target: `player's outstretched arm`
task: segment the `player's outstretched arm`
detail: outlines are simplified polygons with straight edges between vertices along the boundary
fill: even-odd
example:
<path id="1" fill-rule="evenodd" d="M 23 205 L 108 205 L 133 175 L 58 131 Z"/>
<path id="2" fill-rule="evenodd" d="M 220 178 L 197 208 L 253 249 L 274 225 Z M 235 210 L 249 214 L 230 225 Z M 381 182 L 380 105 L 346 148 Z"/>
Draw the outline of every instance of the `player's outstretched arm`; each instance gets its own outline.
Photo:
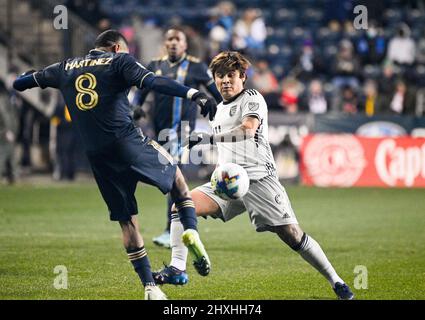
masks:
<path id="1" fill-rule="evenodd" d="M 207 90 L 212 94 L 218 104 L 219 103 L 222 101 L 222 97 L 215 84 L 216 83 L 211 83 L 210 85 L 206 86 Z"/>
<path id="2" fill-rule="evenodd" d="M 194 101 L 201 107 L 201 113 L 205 118 L 208 114 L 211 121 L 214 117 L 216 112 L 216 104 L 213 98 L 209 98 L 205 93 L 200 92 L 196 89 L 185 86 L 172 79 L 162 76 L 156 75 L 151 71 L 148 70 L 135 60 L 135 58 L 128 54 L 120 54 L 116 60 L 116 65 L 119 72 L 130 86 L 136 86 L 140 89 L 146 89 L 155 91 L 162 94 L 186 98 Z"/>
<path id="3" fill-rule="evenodd" d="M 242 124 L 228 131 L 213 135 L 213 140 L 216 142 L 237 142 L 250 139 L 254 137 L 257 130 L 260 124 L 260 120 L 256 117 L 248 116 L 243 119 Z"/>
<path id="4" fill-rule="evenodd" d="M 61 63 L 56 63 L 47 67 L 40 71 L 30 70 L 26 72 L 21 75 L 14 81 L 13 85 L 14 89 L 19 91 L 23 91 L 30 88 L 39 87 L 43 89 L 48 87 L 55 88 L 60 88 L 61 79 L 60 77 Z"/>
<path id="5" fill-rule="evenodd" d="M 253 138 L 261 122 L 255 117 L 248 116 L 244 118 L 242 124 L 228 131 L 219 134 L 211 135 L 207 133 L 201 132 L 192 132 L 189 138 L 184 147 L 188 147 L 190 149 L 197 145 L 208 144 L 215 144 L 215 142 L 237 142 Z"/>
<path id="6" fill-rule="evenodd" d="M 154 76 L 152 73 L 145 78 L 143 82 L 143 86 L 160 93 L 168 95 L 176 96 L 189 99 L 196 102 L 200 106 L 201 110 L 201 113 L 205 118 L 208 114 L 211 122 L 213 120 L 217 109 L 217 105 L 213 98 L 208 97 L 206 94 L 196 89 L 185 86 L 172 79 L 162 76 Z"/>
<path id="7" fill-rule="evenodd" d="M 18 91 L 23 91 L 31 88 L 38 87 L 38 85 L 33 75 L 36 71 L 34 70 L 30 70 L 20 75 L 13 83 L 13 88 Z"/>

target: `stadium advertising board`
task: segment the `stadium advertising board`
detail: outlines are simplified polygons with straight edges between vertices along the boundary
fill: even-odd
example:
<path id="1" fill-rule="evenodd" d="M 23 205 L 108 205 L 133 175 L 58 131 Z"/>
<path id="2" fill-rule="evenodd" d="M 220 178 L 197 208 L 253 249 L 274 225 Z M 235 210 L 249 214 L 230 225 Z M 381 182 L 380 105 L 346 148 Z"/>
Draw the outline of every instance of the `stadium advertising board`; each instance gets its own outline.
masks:
<path id="1" fill-rule="evenodd" d="M 331 114 L 315 115 L 314 118 L 314 122 L 311 128 L 311 132 L 318 133 L 349 133 L 364 136 L 372 137 L 395 136 L 403 136 L 407 134 L 418 136 L 424 136 L 421 133 L 425 127 L 425 118 L 423 117 L 392 115 L 379 115 L 371 117 L 364 115 L 352 115 L 336 113 L 329 113 Z"/>
<path id="2" fill-rule="evenodd" d="M 340 187 L 363 186 L 396 187 L 425 187 L 425 138 L 400 137 L 372 138 L 363 137 L 347 134 L 334 135 L 330 134 L 315 134 L 304 137 L 301 147 L 300 160 L 301 180 L 303 184 L 326 187 L 335 186 Z"/>

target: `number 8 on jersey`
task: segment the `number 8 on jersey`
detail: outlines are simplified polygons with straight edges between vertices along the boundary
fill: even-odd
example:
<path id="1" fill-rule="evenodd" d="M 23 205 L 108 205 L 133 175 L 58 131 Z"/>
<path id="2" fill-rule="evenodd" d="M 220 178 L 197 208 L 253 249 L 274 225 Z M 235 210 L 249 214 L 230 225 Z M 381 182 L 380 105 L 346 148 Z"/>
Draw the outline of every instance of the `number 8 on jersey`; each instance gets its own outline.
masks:
<path id="1" fill-rule="evenodd" d="M 75 87 L 78 93 L 76 97 L 76 106 L 82 111 L 86 111 L 91 109 L 95 107 L 98 103 L 98 95 L 95 90 L 97 83 L 96 77 L 91 73 L 84 73 L 78 77 L 75 81 Z M 85 95 L 89 95 L 90 99 L 88 103 L 83 102 L 83 98 Z M 84 81 L 88 81 L 88 86 L 84 88 L 83 83 Z"/>

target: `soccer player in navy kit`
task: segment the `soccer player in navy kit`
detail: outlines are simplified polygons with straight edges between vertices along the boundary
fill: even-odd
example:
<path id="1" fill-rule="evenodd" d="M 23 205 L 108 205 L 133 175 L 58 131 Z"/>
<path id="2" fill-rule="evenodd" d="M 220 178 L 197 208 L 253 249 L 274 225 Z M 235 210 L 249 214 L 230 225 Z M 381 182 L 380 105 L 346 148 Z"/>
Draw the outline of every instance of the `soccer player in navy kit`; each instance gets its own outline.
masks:
<path id="1" fill-rule="evenodd" d="M 193 257 L 195 269 L 202 275 L 207 275 L 210 270 L 210 261 L 197 231 L 197 221 L 194 207 L 185 179 L 170 155 L 156 142 L 144 136 L 142 132 L 134 126 L 130 114 L 130 108 L 127 95 L 131 86 L 146 87 L 159 92 L 193 100 L 200 106 L 202 115 L 213 119 L 216 109 L 216 103 L 198 90 L 184 86 L 166 77 L 156 76 L 135 60 L 128 52 L 128 45 L 124 36 L 115 30 L 107 30 L 99 35 L 95 42 L 95 48 L 84 57 L 73 58 L 51 65 L 40 71 L 28 71 L 15 80 L 14 89 L 21 91 L 35 87 L 45 88 L 50 87 L 59 89 L 64 97 L 72 119 L 80 134 L 97 183 L 101 193 L 108 207 L 111 221 L 119 221 L 122 230 L 124 246 L 131 261 L 145 288 L 145 299 L 161 300 L 166 299 L 165 295 L 155 284 L 142 237 L 139 231 L 137 216 L 138 210 L 134 194 L 138 180 L 158 187 L 165 194 L 169 192 L 179 211 L 179 218 L 185 230 L 181 240 L 187 246 Z"/>
<path id="2" fill-rule="evenodd" d="M 147 69 L 153 72 L 157 75 L 161 75 L 175 80 L 180 83 L 193 88 L 199 88 L 202 84 L 209 91 L 218 103 L 222 100 L 221 96 L 216 87 L 213 79 L 207 65 L 196 58 L 187 54 L 187 41 L 185 33 L 180 29 L 173 27 L 166 31 L 164 37 L 164 45 L 168 54 L 158 59 L 154 59 L 148 64 Z M 154 92 L 153 125 L 155 131 L 156 139 L 161 145 L 167 144 L 167 149 L 178 162 L 182 153 L 181 140 L 185 138 L 182 134 L 188 136 L 194 130 L 197 116 L 197 107 L 193 100 L 175 97 L 158 92 Z M 171 247 L 170 236 L 171 213 L 172 199 L 168 195 L 167 220 L 167 224 L 164 233 L 152 239 L 155 244 L 169 248 Z M 143 87 L 142 90 L 137 91 L 133 104 L 140 106 L 140 108 L 136 109 L 134 115 L 135 120 L 143 114 L 141 107 L 145 100 L 151 90 L 147 87 Z"/>

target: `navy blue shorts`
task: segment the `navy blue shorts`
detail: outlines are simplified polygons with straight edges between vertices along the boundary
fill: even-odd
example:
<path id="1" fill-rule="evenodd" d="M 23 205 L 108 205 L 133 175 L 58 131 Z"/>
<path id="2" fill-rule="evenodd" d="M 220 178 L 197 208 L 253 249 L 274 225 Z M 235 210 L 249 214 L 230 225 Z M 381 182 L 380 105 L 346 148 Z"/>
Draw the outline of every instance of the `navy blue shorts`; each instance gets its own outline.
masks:
<path id="1" fill-rule="evenodd" d="M 138 133 L 115 142 L 94 154 L 87 153 L 94 175 L 96 181 L 103 198 L 108 206 L 111 221 L 129 221 L 132 215 L 138 214 L 137 202 L 134 195 L 137 183 L 140 181 L 155 186 L 165 194 L 171 191 L 175 179 L 176 167 L 171 156 L 155 141 Z"/>

